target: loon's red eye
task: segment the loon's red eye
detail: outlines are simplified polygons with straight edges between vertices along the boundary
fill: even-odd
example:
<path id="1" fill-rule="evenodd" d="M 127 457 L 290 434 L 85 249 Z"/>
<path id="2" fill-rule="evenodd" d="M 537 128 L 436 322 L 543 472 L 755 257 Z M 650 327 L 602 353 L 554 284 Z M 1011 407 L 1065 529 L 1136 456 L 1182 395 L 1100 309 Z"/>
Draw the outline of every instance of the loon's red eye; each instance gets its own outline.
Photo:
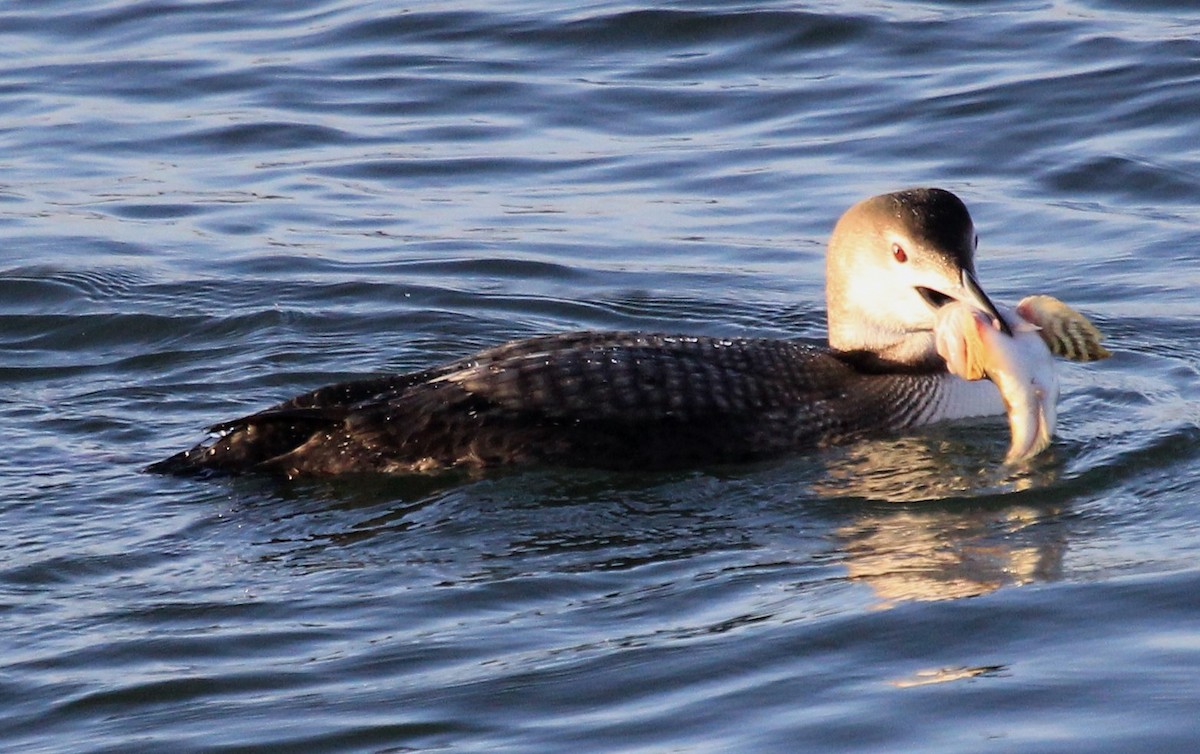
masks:
<path id="1" fill-rule="evenodd" d="M 897 244 L 892 244 L 892 252 L 893 256 L 897 262 L 903 263 L 907 261 L 907 254 L 901 246 Z"/>

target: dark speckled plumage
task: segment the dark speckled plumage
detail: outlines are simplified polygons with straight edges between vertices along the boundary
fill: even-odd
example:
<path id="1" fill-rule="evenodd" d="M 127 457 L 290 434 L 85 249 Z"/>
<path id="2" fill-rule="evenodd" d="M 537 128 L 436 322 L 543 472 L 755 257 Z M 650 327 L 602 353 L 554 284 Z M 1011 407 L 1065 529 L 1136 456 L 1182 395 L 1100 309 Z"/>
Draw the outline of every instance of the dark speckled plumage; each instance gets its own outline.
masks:
<path id="1" fill-rule="evenodd" d="M 329 386 L 300 396 L 259 413 L 211 428 L 224 436 L 155 464 L 150 470 L 169 473 L 267 471 L 284 475 L 419 471 L 460 465 L 483 466 L 527 462 L 621 468 L 666 468 L 698 463 L 746 461 L 841 439 L 864 431 L 905 424 L 905 401 L 897 401 L 895 377 L 864 374 L 823 349 L 797 342 L 766 339 L 724 339 L 629 333 L 578 333 L 540 337 L 499 346 L 466 359 L 421 372 Z M 938 377 L 910 375 L 913 383 Z"/>

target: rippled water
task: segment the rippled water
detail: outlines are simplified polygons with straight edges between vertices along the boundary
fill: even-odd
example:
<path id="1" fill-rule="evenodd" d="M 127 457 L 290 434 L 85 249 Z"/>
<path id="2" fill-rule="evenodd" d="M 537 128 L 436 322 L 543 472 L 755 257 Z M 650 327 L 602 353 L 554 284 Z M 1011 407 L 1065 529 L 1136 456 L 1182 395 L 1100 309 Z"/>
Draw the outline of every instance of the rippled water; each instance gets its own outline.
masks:
<path id="1" fill-rule="evenodd" d="M 0 518 L 0 747 L 13 751 L 345 750 L 1059 752 L 1194 751 L 1200 665 L 1200 416 L 1196 346 L 1200 336 L 1200 12 L 1186 0 L 1014 2 L 726 3 L 437 4 L 50 0 L 0 5 L 0 425 L 5 430 Z M 1087 311 L 1109 336 L 1113 360 L 1065 370 L 1059 442 L 1030 470 L 999 469 L 1007 439 L 1002 422 L 942 427 L 753 467 L 642 475 L 550 470 L 446 478 L 203 482 L 141 475 L 143 465 L 200 439 L 203 427 L 332 380 L 422 366 L 512 337 L 584 327 L 821 337 L 823 244 L 837 215 L 857 198 L 910 185 L 944 185 L 967 200 L 982 234 L 980 277 L 999 300 L 1048 291 Z"/>

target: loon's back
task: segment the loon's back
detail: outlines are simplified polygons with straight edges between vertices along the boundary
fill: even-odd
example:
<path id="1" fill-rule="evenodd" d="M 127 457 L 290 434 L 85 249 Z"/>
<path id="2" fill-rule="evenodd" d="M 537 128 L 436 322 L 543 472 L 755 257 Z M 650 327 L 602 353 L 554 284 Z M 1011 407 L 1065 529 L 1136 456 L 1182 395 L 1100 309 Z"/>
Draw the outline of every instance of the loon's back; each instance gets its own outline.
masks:
<path id="1" fill-rule="evenodd" d="M 517 463 L 540 463 L 615 468 L 666 468 L 691 464 L 747 461 L 836 440 L 868 429 L 914 423 L 904 420 L 903 377 L 866 375 L 827 350 L 794 341 L 585 332 L 518 340 L 430 370 L 329 386 L 299 396 L 264 411 L 211 428 L 223 436 L 154 464 L 149 470 L 170 473 L 237 473 L 262 470 L 287 476 L 419 471 L 462 466 L 485 467 Z"/>

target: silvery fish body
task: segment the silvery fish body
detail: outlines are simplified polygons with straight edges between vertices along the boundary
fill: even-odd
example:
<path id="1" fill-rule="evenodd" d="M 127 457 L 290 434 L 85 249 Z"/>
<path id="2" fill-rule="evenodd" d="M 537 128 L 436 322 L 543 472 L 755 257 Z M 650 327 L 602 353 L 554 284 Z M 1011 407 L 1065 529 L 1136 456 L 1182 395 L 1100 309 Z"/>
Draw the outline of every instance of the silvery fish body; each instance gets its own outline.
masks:
<path id="1" fill-rule="evenodd" d="M 964 302 L 952 302 L 939 309 L 935 331 L 936 345 L 950 372 L 968 380 L 988 379 L 997 385 L 1004 403 L 1012 437 L 1006 463 L 1018 463 L 1036 456 L 1050 445 L 1056 427 L 1057 403 L 1060 391 L 1054 355 L 1076 361 L 1091 361 L 1109 357 L 1109 352 L 1100 344 L 1101 334 L 1084 316 L 1052 296 L 1031 296 L 1021 301 L 1014 310 L 999 304 L 996 309 L 1012 333 L 1003 333 L 992 315 Z"/>

